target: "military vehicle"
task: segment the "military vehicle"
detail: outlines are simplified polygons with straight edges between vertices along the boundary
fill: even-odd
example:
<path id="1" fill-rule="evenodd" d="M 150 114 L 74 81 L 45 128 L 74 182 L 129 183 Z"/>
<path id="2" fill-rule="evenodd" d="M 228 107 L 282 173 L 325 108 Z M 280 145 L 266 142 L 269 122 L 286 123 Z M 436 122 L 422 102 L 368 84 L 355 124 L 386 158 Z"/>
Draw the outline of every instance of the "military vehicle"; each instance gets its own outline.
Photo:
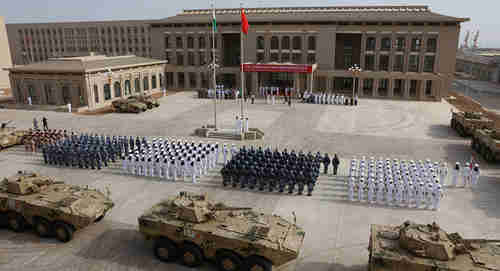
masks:
<path id="1" fill-rule="evenodd" d="M 476 129 L 472 137 L 471 143 L 471 147 L 483 157 L 486 161 L 491 162 L 500 161 L 500 131 L 493 129 Z"/>
<path id="2" fill-rule="evenodd" d="M 24 136 L 26 135 L 27 131 L 22 130 L 18 130 L 17 131 L 15 127 L 7 127 L 11 121 L 7 122 L 5 122 L 1 124 L 0 129 L 0 150 L 11 146 L 23 144 L 24 142 Z"/>
<path id="3" fill-rule="evenodd" d="M 457 233 L 448 234 L 435 223 L 427 225 L 418 224 L 408 221 L 401 226 L 371 225 L 371 233 L 369 243 L 369 271 L 376 271 L 446 270 L 453 271 L 500 270 L 500 240 L 472 239 L 464 239 Z"/>
<path id="4" fill-rule="evenodd" d="M 301 228 L 277 215 L 270 215 L 256 212 L 248 208 L 229 207 L 221 203 L 214 203 L 208 200 L 205 195 L 181 192 L 178 196 L 170 198 L 155 205 L 138 218 L 140 232 L 148 239 L 154 240 L 154 254 L 161 260 L 167 262 L 175 261 L 179 256 L 183 264 L 190 267 L 195 267 L 201 265 L 204 259 L 214 260 L 220 271 L 241 270 L 255 270 L 270 271 L 274 267 L 282 266 L 298 257 L 305 234 Z"/>
<path id="5" fill-rule="evenodd" d="M 136 96 L 132 96 L 137 99 L 137 101 L 142 103 L 146 105 L 148 109 L 152 109 L 154 107 L 159 107 L 160 105 L 160 104 L 157 99 L 153 98 L 152 95 L 140 95 Z"/>
<path id="6" fill-rule="evenodd" d="M 485 117 L 479 112 L 464 112 L 460 111 L 458 112 L 452 112 L 451 124 L 451 128 L 457 131 L 458 134 L 463 137 L 471 136 L 475 129 L 485 129 L 483 128 L 492 129 L 494 124 L 493 121 Z"/>
<path id="7" fill-rule="evenodd" d="M 108 197 L 99 191 L 58 182 L 54 178 L 40 175 L 36 173 L 19 171 L 16 175 L 3 179 L 0 183 L 0 226 L 7 226 L 15 232 L 22 232 L 29 226 L 33 226 L 36 233 L 41 237 L 50 237 L 54 235 L 60 242 L 67 242 L 71 240 L 74 232 L 102 219 L 113 206 L 113 202 Z"/>
<path id="8" fill-rule="evenodd" d="M 138 113 L 143 112 L 147 110 L 147 106 L 145 104 L 138 101 L 133 97 L 129 97 L 129 98 L 117 100 L 112 102 L 112 106 L 114 111 L 116 112 L 123 113 Z"/>

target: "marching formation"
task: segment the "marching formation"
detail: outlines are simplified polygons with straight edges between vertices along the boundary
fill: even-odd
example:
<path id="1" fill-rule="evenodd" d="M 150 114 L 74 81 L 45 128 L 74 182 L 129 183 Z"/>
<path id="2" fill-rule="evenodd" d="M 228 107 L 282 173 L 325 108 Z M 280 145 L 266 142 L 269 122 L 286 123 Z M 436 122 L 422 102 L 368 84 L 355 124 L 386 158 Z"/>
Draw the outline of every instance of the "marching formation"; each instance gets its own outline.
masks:
<path id="1" fill-rule="evenodd" d="M 290 153 L 286 149 L 280 153 L 277 149 L 273 153 L 270 148 L 264 150 L 260 147 L 256 150 L 252 145 L 248 151 L 244 145 L 237 154 L 222 168 L 221 172 L 224 186 L 231 185 L 235 187 L 239 186 L 243 189 L 248 187 L 251 190 L 258 188 L 259 191 L 268 190 L 270 193 L 276 190 L 281 193 L 288 189 L 288 193 L 292 194 L 296 188 L 299 195 L 303 194 L 305 186 L 307 186 L 307 195 L 311 196 L 318 177 L 320 172 L 320 164 L 323 159 L 319 151 L 314 157 L 310 152 L 306 155 L 301 151 L 297 155 L 293 149 Z"/>
<path id="2" fill-rule="evenodd" d="M 35 152 L 39 149 L 43 147 L 44 145 L 54 143 L 61 139 L 65 138 L 69 135 L 66 130 L 56 129 L 37 130 L 29 129 L 27 133 L 24 135 L 24 139 L 23 141 L 25 146 L 25 150 Z"/>
<path id="3" fill-rule="evenodd" d="M 168 139 L 154 138 L 151 143 L 144 140 L 132 147 L 130 152 L 122 162 L 122 169 L 129 174 L 141 176 L 157 177 L 172 181 L 183 180 L 187 177 L 191 177 L 193 183 L 197 183 L 197 178 L 207 174 L 209 170 L 217 166 L 220 148 L 218 143 L 199 143 Z M 224 143 L 224 160 L 226 160 L 229 150 Z M 233 144 L 232 153 L 237 149 Z"/>
<path id="4" fill-rule="evenodd" d="M 318 104 L 342 105 L 357 105 L 358 103 L 358 99 L 357 94 L 353 99 L 349 97 L 342 94 L 332 93 L 314 93 L 311 91 L 307 92 L 305 92 L 303 96 L 303 100 L 305 103 Z"/>
<path id="5" fill-rule="evenodd" d="M 87 168 L 100 170 L 103 166 L 108 168 L 108 163 L 112 162 L 114 163 L 123 153 L 128 151 L 128 142 L 126 138 L 113 136 L 112 138 L 108 136 L 83 134 L 79 135 L 79 136 L 73 133 L 71 135 L 54 143 L 47 144 L 42 147 L 43 156 L 45 164 L 70 167 Z"/>
<path id="6" fill-rule="evenodd" d="M 365 201 L 371 204 L 377 203 L 381 205 L 414 208 L 419 208 L 422 206 L 426 208 L 438 209 L 440 201 L 443 196 L 443 186 L 448 173 L 446 163 L 440 164 L 436 162 L 432 163 L 430 160 L 422 161 L 409 161 L 394 159 L 376 159 L 372 157 L 368 160 L 364 157 L 359 161 L 355 159 L 351 160 L 348 182 L 348 196 L 350 201 L 357 201 L 361 202 Z M 355 192 L 357 192 L 357 200 L 355 197 Z"/>

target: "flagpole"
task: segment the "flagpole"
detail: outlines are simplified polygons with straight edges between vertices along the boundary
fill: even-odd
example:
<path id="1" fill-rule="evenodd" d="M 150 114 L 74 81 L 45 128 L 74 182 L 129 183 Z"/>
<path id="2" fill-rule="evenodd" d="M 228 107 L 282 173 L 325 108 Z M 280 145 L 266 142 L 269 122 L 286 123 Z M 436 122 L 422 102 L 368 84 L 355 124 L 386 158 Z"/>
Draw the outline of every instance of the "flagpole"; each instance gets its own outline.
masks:
<path id="1" fill-rule="evenodd" d="M 215 46 L 215 22 L 213 17 L 212 19 L 212 59 L 213 77 L 213 81 L 214 101 L 214 128 L 216 132 L 217 130 L 217 100 L 216 79 L 216 67 Z M 215 0 L 213 0 L 212 4 L 213 16 L 215 16 Z"/>
<path id="2" fill-rule="evenodd" d="M 241 62 L 241 94 L 242 92 L 241 99 L 241 118 L 243 121 L 244 116 L 243 101 L 245 92 L 244 89 L 245 80 L 243 67 L 244 59 L 244 49 L 243 36 L 243 32 L 244 31 L 240 30 L 240 48 L 241 54 L 240 52 Z M 241 12 L 243 11 L 243 4 L 244 3 L 240 2 Z"/>

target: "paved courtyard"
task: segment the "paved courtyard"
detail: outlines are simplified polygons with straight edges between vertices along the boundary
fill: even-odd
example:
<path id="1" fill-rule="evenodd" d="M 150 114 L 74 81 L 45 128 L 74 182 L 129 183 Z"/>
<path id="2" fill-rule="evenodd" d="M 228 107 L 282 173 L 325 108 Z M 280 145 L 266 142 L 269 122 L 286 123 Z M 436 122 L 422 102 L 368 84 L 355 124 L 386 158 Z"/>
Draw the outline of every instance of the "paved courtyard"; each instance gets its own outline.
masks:
<path id="1" fill-rule="evenodd" d="M 295 104 L 290 108 L 284 104 L 268 105 L 259 100 L 254 105 L 244 104 L 250 119 L 250 126 L 261 128 L 266 134 L 265 139 L 252 144 L 308 151 L 336 153 L 342 158 L 341 177 L 321 176 L 319 184 L 312 197 L 284 195 L 222 188 L 220 175 L 215 169 L 198 184 L 160 181 L 156 179 L 122 175 L 118 166 L 98 171 L 49 167 L 44 165 L 40 155 L 25 153 L 21 146 L 0 152 L 0 175 L 7 176 L 21 169 L 37 170 L 44 174 L 52 175 L 71 183 L 102 188 L 109 187 L 115 206 L 103 221 L 77 233 L 74 240 L 65 245 L 50 239 L 40 239 L 32 232 L 18 234 L 0 229 L 0 270 L 191 270 L 180 265 L 162 263 L 153 256 L 151 243 L 144 240 L 137 231 L 137 217 L 146 209 L 164 197 L 175 194 L 180 190 L 208 192 L 213 198 L 238 206 L 250 206 L 262 211 L 290 218 L 293 211 L 297 214 L 297 222 L 306 230 L 306 237 L 299 259 L 290 263 L 284 270 L 366 270 L 368 255 L 369 224 L 399 224 L 408 219 L 423 223 L 438 222 L 445 230 L 462 233 L 467 238 L 500 238 L 500 211 L 497 207 L 500 190 L 500 167 L 481 163 L 482 175 L 479 187 L 473 189 L 447 188 L 439 211 L 384 207 L 346 201 L 347 188 L 344 183 L 347 159 L 364 155 L 391 158 L 445 160 L 449 163 L 468 160 L 471 155 L 468 140 L 460 138 L 449 128 L 450 106 L 446 103 L 408 102 L 402 101 L 362 100 L 358 107 L 326 105 Z M 50 127 L 98 133 L 149 136 L 191 137 L 193 130 L 201 125 L 213 123 L 213 100 L 194 99 L 194 92 L 181 92 L 162 99 L 160 108 L 141 114 L 112 114 L 92 116 L 50 112 L 0 110 L 0 121 L 13 120 L 19 128 L 30 128 L 33 117 L 47 116 Z M 226 101 L 217 105 L 219 126 L 231 127 L 240 107 L 235 101 Z M 216 270 L 212 264 L 206 264 L 200 270 Z M 238 142 L 223 141 L 227 143 L 242 144 Z"/>

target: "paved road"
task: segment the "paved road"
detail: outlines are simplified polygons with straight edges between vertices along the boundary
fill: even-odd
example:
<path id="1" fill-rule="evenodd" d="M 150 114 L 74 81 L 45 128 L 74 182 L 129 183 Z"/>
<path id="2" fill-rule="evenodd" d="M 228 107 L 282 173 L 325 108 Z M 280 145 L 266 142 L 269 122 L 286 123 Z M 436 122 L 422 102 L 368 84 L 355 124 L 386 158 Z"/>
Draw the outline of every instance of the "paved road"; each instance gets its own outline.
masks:
<path id="1" fill-rule="evenodd" d="M 76 234 L 75 239 L 67 245 L 51 240 L 37 238 L 34 233 L 15 234 L 6 230 L 0 230 L 0 270 L 190 270 L 179 265 L 161 263 L 153 257 L 151 243 L 144 241 L 137 231 L 137 217 L 150 206 L 166 196 L 175 194 L 180 190 L 209 192 L 216 200 L 223 200 L 236 206 L 251 206 L 258 210 L 290 217 L 293 210 L 297 215 L 297 222 L 306 229 L 305 243 L 299 259 L 291 263 L 284 270 L 365 270 L 368 258 L 367 247 L 369 223 L 399 224 L 408 219 L 424 223 L 438 222 L 447 230 L 460 232 L 466 237 L 486 237 L 500 239 L 500 211 L 497 206 L 500 189 L 498 167 L 482 165 L 484 175 L 477 189 L 448 188 L 439 211 L 420 210 L 368 205 L 364 203 L 351 203 L 346 201 L 346 189 L 343 177 L 321 176 L 320 184 L 312 197 L 282 195 L 236 190 L 221 187 L 220 175 L 214 170 L 197 185 L 186 182 L 162 182 L 155 179 L 122 175 L 118 167 L 97 171 L 48 167 L 42 164 L 40 155 L 24 153 L 22 146 L 0 152 L 0 166 L 3 175 L 9 175 L 20 169 L 33 169 L 45 174 L 52 175 L 71 183 L 101 188 L 109 187 L 116 205 L 104 220 Z M 469 159 L 468 141 L 461 138 L 448 128 L 450 107 L 445 103 L 407 102 L 375 100 L 362 100 L 359 107 L 295 104 L 290 108 L 284 105 L 266 105 L 259 101 L 254 105 L 248 105 L 251 126 L 263 129 L 266 134 L 265 139 L 254 144 L 336 153 L 343 159 L 362 156 L 393 157 L 408 159 L 425 159 L 453 161 Z M 84 116 L 65 113 L 1 110 L 0 122 L 12 118 L 21 129 L 29 127 L 34 116 L 48 116 L 50 126 L 102 133 L 162 136 L 188 137 L 195 128 L 213 121 L 212 101 L 193 99 L 194 93 L 186 92 L 163 98 L 161 108 L 140 115 L 126 114 L 112 114 L 100 116 Z M 222 127 L 230 127 L 240 107 L 233 101 L 225 101 L 219 108 L 218 118 Z M 207 264 L 200 270 L 215 270 L 213 265 Z M 342 160 L 344 168 L 347 160 Z"/>

